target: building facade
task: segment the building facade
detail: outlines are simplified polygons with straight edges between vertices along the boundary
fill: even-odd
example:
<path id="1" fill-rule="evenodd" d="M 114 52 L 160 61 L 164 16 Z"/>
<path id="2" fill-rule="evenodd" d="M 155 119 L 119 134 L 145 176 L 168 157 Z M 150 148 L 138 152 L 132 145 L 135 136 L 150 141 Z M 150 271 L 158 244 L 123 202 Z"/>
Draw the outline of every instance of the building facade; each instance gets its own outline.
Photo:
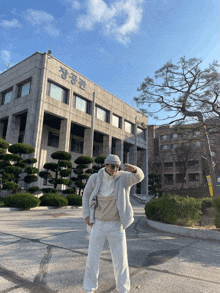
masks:
<path id="1" fill-rule="evenodd" d="M 121 158 L 123 168 L 123 163 L 139 164 L 146 176 L 148 169 L 147 132 L 146 128 L 148 121 L 146 116 L 102 88 L 52 56 L 51 54 L 37 52 L 4 72 L 0 76 L 0 136 L 11 144 L 22 142 L 35 147 L 34 157 L 38 160 L 35 166 L 42 170 L 45 163 L 54 161 L 50 156 L 54 151 L 63 150 L 71 153 L 73 166 L 76 158 L 81 155 L 88 155 L 94 158 L 101 155 L 116 154 Z M 147 175 L 139 188 L 140 193 L 147 194 Z M 41 188 L 46 187 L 44 180 L 39 178 L 37 185 Z"/>
<path id="2" fill-rule="evenodd" d="M 149 173 L 155 172 L 161 175 L 161 184 L 163 190 L 196 188 L 207 184 L 206 176 L 209 175 L 207 160 L 204 149 L 205 137 L 203 129 L 200 125 L 195 123 L 196 124 L 190 124 L 179 127 L 169 125 L 161 126 L 149 125 L 148 128 Z M 211 151 L 213 158 L 214 169 L 216 174 L 220 174 L 220 167 L 219 163 L 220 159 L 219 147 L 220 139 L 220 125 L 219 121 L 209 121 L 207 124 L 207 129 Z"/>

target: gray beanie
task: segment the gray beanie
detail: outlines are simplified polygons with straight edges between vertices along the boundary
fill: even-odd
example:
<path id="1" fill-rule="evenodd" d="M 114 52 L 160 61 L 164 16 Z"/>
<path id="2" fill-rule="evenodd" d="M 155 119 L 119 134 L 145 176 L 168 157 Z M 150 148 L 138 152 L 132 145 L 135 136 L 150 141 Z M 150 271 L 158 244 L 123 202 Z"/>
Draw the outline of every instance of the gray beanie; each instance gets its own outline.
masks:
<path id="1" fill-rule="evenodd" d="M 112 164 L 121 165 L 121 163 L 120 158 L 116 155 L 111 154 L 109 155 L 108 155 L 104 162 L 104 164 Z"/>

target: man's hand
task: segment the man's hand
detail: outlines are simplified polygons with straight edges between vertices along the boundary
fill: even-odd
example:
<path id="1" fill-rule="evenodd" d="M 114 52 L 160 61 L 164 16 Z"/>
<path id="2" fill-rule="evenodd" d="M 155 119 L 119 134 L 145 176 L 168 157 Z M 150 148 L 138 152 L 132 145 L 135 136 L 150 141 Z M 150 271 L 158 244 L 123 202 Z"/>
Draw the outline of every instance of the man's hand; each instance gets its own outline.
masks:
<path id="1" fill-rule="evenodd" d="M 87 225 L 92 226 L 94 224 L 89 222 L 89 217 L 88 217 L 86 218 L 85 219 Z"/>
<path id="2" fill-rule="evenodd" d="M 126 167 L 125 168 L 126 171 L 132 172 L 136 171 L 137 168 L 135 168 L 137 167 L 130 164 L 125 163 Z"/>

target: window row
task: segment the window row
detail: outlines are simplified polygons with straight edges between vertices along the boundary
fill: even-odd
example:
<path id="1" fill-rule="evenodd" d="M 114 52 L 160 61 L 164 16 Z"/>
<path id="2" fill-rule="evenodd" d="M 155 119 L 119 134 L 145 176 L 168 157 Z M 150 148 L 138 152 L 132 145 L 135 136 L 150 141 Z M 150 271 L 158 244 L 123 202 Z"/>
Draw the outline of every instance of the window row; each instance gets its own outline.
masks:
<path id="1" fill-rule="evenodd" d="M 164 174 L 164 184 L 167 185 L 173 185 L 174 183 L 174 175 L 172 174 Z M 195 182 L 200 180 L 200 174 L 198 173 L 188 173 L 188 181 L 191 182 Z M 176 183 L 186 183 L 186 176 L 184 176 L 181 174 L 176 174 Z"/>
<path id="2" fill-rule="evenodd" d="M 83 145 L 84 145 L 83 141 L 72 138 L 70 144 L 70 148 L 71 152 L 73 152 L 83 154 Z M 48 136 L 48 146 L 56 148 L 60 147 L 59 146 L 59 135 L 60 134 L 49 131 Z M 99 145 L 93 145 L 93 156 L 95 157 L 99 156 Z"/>
<path id="3" fill-rule="evenodd" d="M 68 104 L 68 96 L 69 90 L 49 80 L 48 80 L 47 84 L 46 95 L 50 96 L 50 97 L 66 104 Z M 81 111 L 91 115 L 91 101 L 76 95 L 74 95 L 74 103 L 75 108 Z M 103 108 L 96 104 L 96 118 L 105 122 L 110 123 L 110 111 Z M 31 80 L 26 81 L 17 85 L 18 87 L 17 98 L 20 98 L 30 93 L 31 85 Z M 1 93 L 1 105 L 3 105 L 11 102 L 13 94 L 13 88 L 11 88 Z M 122 118 L 114 114 L 112 116 L 112 125 L 118 128 L 122 128 Z M 124 121 L 124 125 L 125 131 L 129 133 L 134 134 L 134 124 L 128 121 Z M 137 135 L 145 140 L 145 131 L 138 127 L 137 130 Z"/>
<path id="4" fill-rule="evenodd" d="M 198 160 L 192 160 L 187 162 L 187 166 L 190 167 L 198 166 L 199 162 Z M 164 167 L 167 168 L 173 167 L 174 163 L 174 162 L 164 162 Z M 185 162 L 181 161 L 177 161 L 179 162 L 175 162 L 175 165 L 177 167 L 183 166 Z"/>
<path id="5" fill-rule="evenodd" d="M 163 150 L 174 149 L 179 147 L 181 145 L 179 144 L 173 144 L 169 145 L 160 145 L 160 149 Z M 199 141 L 195 141 L 197 142 L 194 142 L 192 146 L 197 147 L 201 147 L 203 146 L 203 142 Z M 189 145 L 189 143 L 186 143 L 186 145 Z"/>
<path id="6" fill-rule="evenodd" d="M 168 135 L 169 134 L 162 135 L 160 136 L 160 140 L 167 140 L 171 138 L 171 139 L 175 139 L 182 136 L 196 136 L 200 135 L 200 131 L 194 130 L 196 131 L 187 131 L 181 134 L 179 133 L 175 133 Z"/>
<path id="7" fill-rule="evenodd" d="M 20 98 L 29 94 L 30 93 L 31 85 L 31 80 L 30 80 L 17 84 L 17 98 Z M 1 93 L 1 105 L 4 105 L 10 103 L 12 101 L 13 93 L 13 88 L 9 88 Z"/>

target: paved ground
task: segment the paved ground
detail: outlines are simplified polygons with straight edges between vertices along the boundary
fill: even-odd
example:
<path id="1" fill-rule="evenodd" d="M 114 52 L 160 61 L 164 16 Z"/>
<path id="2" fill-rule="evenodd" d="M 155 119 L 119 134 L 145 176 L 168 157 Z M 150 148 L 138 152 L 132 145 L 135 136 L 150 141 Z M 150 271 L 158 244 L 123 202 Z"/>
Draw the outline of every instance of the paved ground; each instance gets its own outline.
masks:
<path id="1" fill-rule="evenodd" d="M 29 292 L 34 293 L 76 293 L 81 293 L 85 292 L 82 286 L 88 246 L 89 236 L 82 218 L 82 209 L 68 210 L 54 209 L 56 210 L 2 212 L 0 220 L 0 293 L 8 292 L 17 293 Z M 220 241 L 210 241 L 167 233 L 148 227 L 144 213 L 144 206 L 132 199 L 135 213 L 135 221 L 127 230 L 127 237 L 131 285 L 130 293 L 216 293 L 220 292 Z M 99 287 L 96 293 L 116 292 L 113 271 L 109 249 L 106 242 L 102 255 L 100 263 Z"/>

